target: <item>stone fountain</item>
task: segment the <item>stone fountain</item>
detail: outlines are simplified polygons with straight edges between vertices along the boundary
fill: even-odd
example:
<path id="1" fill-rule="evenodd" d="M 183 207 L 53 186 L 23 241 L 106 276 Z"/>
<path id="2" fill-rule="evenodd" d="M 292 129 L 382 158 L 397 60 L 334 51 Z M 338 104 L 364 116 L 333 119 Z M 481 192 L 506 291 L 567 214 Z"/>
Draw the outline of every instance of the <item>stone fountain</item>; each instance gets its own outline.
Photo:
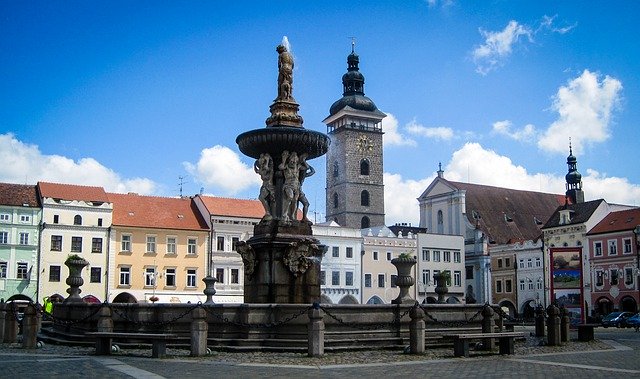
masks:
<path id="1" fill-rule="evenodd" d="M 278 81 L 277 96 L 270 108 L 271 115 L 266 119 L 266 127 L 249 131 L 239 135 L 236 140 L 241 152 L 255 159 L 254 170 L 262 179 L 259 198 L 265 210 L 265 215 L 255 227 L 253 238 L 239 244 L 238 249 L 244 264 L 244 303 L 311 303 L 320 300 L 320 263 L 327 248 L 312 236 L 312 224 L 307 217 L 309 203 L 302 189 L 305 178 L 316 173 L 307 161 L 322 156 L 327 152 L 330 140 L 326 134 L 304 129 L 302 117 L 298 115 L 299 106 L 293 97 L 293 57 L 283 44 L 276 47 L 278 54 Z M 302 211 L 297 207 L 302 203 Z"/>

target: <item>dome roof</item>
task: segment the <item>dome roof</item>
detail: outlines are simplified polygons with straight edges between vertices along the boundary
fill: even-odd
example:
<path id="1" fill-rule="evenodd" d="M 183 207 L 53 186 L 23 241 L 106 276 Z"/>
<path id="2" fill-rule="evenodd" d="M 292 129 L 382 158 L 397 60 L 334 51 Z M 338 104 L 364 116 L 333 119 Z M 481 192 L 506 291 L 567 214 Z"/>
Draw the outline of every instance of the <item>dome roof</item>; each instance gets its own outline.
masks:
<path id="1" fill-rule="evenodd" d="M 343 90 L 343 97 L 332 104 L 330 108 L 330 115 L 334 115 L 342 109 L 348 106 L 356 110 L 371 112 L 376 112 L 377 108 L 373 101 L 364 95 L 364 84 L 365 78 L 359 70 L 359 56 L 352 50 L 347 59 L 348 67 L 348 71 L 342 76 Z"/>
<path id="2" fill-rule="evenodd" d="M 581 174 L 577 171 L 572 171 L 567 174 L 566 174 L 565 178 L 567 183 L 573 183 L 573 184 L 582 182 L 581 181 Z"/>
<path id="3" fill-rule="evenodd" d="M 355 95 L 346 95 L 332 104 L 330 108 L 330 116 L 335 114 L 342 109 L 348 106 L 356 110 L 366 111 L 373 112 L 377 110 L 377 108 L 373 101 L 369 98 L 363 95 L 353 94 Z"/>

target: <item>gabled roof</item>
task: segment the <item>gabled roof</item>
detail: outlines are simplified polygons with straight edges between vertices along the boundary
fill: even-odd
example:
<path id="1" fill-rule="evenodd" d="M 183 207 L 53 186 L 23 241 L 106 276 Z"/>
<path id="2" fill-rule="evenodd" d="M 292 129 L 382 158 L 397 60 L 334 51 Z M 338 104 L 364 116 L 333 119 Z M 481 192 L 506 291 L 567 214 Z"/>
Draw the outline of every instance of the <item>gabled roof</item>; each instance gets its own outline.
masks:
<path id="1" fill-rule="evenodd" d="M 466 217 L 472 225 L 476 225 L 488 236 L 490 244 L 505 244 L 528 240 L 535 240 L 540 237 L 542 225 L 565 200 L 565 195 L 520 190 L 483 185 L 446 181 L 450 185 L 465 192 Z"/>
<path id="2" fill-rule="evenodd" d="M 600 205 L 605 201 L 602 199 L 573 204 L 569 204 L 558 207 L 543 227 L 543 229 L 557 227 L 563 225 L 581 224 L 587 222 Z M 560 224 L 560 211 L 567 210 L 571 211 L 571 218 L 569 224 Z"/>
<path id="3" fill-rule="evenodd" d="M 37 186 L 41 197 L 46 198 L 69 200 L 76 200 L 98 202 L 109 202 L 109 200 L 106 193 L 102 187 L 83 186 L 77 185 L 65 184 L 42 182 L 38 182 Z"/>
<path id="4" fill-rule="evenodd" d="M 140 227 L 144 228 L 167 229 L 190 230 L 208 230 L 207 224 L 202 218 L 191 198 L 176 198 L 143 196 L 135 194 L 123 194 L 109 193 L 108 195 L 110 200 L 113 204 L 113 214 L 112 225 L 117 226 Z"/>
<path id="5" fill-rule="evenodd" d="M 590 235 L 633 230 L 636 226 L 640 225 L 640 207 L 626 210 L 613 212 L 610 213 L 587 233 Z"/>
<path id="6" fill-rule="evenodd" d="M 210 215 L 215 216 L 242 217 L 260 219 L 266 214 L 264 208 L 259 200 L 255 200 L 239 199 L 218 197 L 198 195 L 202 200 Z"/>
<path id="7" fill-rule="evenodd" d="M 32 185 L 26 185 L 6 183 L 0 183 L 0 205 L 17 206 L 39 207 L 40 205 L 39 199 L 37 195 L 36 186 Z"/>

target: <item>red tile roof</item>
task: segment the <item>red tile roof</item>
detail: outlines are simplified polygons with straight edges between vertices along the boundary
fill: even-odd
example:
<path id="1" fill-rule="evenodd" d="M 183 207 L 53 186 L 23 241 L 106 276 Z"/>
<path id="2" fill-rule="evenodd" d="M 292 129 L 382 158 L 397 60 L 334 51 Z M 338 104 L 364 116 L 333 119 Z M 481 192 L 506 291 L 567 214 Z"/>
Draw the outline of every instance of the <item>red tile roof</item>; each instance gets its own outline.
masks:
<path id="1" fill-rule="evenodd" d="M 109 202 L 109 200 L 106 193 L 102 187 L 83 186 L 77 185 L 53 183 L 41 182 L 37 184 L 40 196 L 48 198 L 67 200 L 76 200 L 100 202 Z"/>
<path id="2" fill-rule="evenodd" d="M 144 196 L 133 194 L 123 194 L 109 193 L 108 196 L 113 205 L 113 217 L 112 224 L 116 226 L 124 226 L 163 229 L 196 230 L 208 230 L 205 220 L 201 216 L 191 198 L 175 198 Z"/>
<path id="3" fill-rule="evenodd" d="M 241 217 L 261 219 L 265 214 L 264 208 L 259 200 L 255 200 L 237 199 L 198 195 L 202 200 L 209 213 L 214 216 L 220 216 Z"/>
<path id="4" fill-rule="evenodd" d="M 37 195 L 36 186 L 32 185 L 27 185 L 4 183 L 0 183 L 0 205 L 38 207 L 40 206 L 39 199 Z"/>
<path id="5" fill-rule="evenodd" d="M 631 209 L 613 212 L 610 213 L 588 232 L 589 235 L 632 230 L 638 225 L 640 225 L 640 207 Z"/>

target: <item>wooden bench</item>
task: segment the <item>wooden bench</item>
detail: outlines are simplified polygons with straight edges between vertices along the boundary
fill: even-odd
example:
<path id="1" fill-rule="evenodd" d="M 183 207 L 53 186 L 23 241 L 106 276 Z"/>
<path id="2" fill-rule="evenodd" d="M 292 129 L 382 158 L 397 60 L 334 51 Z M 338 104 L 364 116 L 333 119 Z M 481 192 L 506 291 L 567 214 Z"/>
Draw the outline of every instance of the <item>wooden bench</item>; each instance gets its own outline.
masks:
<path id="1" fill-rule="evenodd" d="M 578 333 L 578 340 L 584 342 L 588 342 L 594 340 L 594 328 L 600 326 L 600 324 L 590 323 L 587 323 L 583 324 L 579 324 L 577 325 Z"/>
<path id="2" fill-rule="evenodd" d="M 462 356 L 469 357 L 469 341 L 473 340 L 477 340 L 490 338 L 494 338 L 498 340 L 500 354 L 505 354 L 510 355 L 514 354 L 514 342 L 515 338 L 524 338 L 526 333 L 520 332 L 496 332 L 494 333 L 478 333 L 456 334 L 444 334 L 442 338 L 452 339 L 454 344 L 454 356 L 458 357 Z"/>
<path id="3" fill-rule="evenodd" d="M 114 339 L 125 339 L 139 341 L 150 341 L 152 344 L 152 358 L 162 358 L 166 356 L 166 341 L 178 337 L 174 334 L 137 333 L 117 332 L 88 332 L 84 335 L 96 338 L 96 355 L 111 355 L 112 341 Z"/>

